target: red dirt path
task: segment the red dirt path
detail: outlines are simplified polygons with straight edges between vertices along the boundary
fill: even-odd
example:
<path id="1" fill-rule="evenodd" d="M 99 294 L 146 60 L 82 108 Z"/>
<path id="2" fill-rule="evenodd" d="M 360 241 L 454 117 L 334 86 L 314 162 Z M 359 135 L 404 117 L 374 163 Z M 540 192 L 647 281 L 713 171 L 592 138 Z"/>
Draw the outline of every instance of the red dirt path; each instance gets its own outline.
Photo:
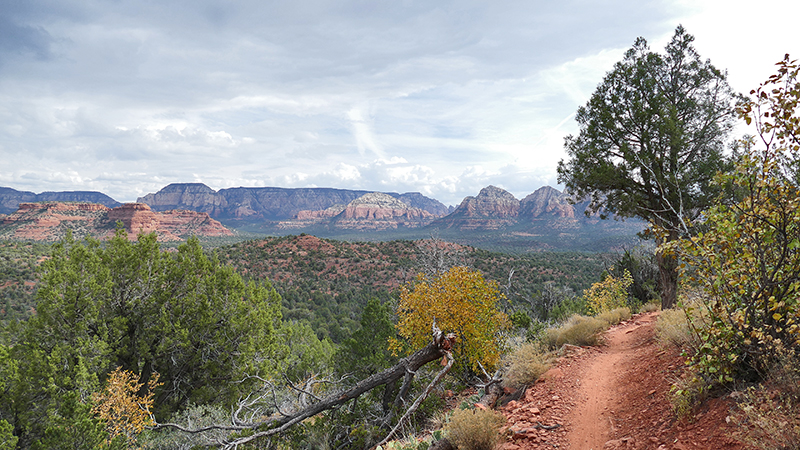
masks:
<path id="1" fill-rule="evenodd" d="M 608 330 L 605 334 L 607 345 L 595 348 L 569 347 L 550 371 L 526 391 L 524 398 L 509 403 L 503 410 L 508 419 L 507 442 L 501 446 L 502 450 L 560 449 L 581 450 L 647 449 L 662 450 L 716 449 L 735 450 L 749 450 L 734 438 L 736 429 L 725 421 L 733 402 L 727 397 L 706 402 L 687 419 L 678 421 L 672 411 L 668 395 L 672 382 L 680 377 L 685 364 L 677 349 L 661 347 L 654 338 L 654 326 L 658 313 L 644 313 Z"/>

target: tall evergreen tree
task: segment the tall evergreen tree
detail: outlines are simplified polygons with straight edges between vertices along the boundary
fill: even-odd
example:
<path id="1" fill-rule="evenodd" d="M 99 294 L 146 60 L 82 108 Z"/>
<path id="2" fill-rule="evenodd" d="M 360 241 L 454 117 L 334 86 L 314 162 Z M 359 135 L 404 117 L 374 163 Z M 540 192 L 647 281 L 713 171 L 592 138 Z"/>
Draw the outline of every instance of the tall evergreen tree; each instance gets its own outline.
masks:
<path id="1" fill-rule="evenodd" d="M 591 199 L 587 213 L 615 214 L 621 217 L 636 217 L 649 221 L 655 230 L 661 230 L 658 236 L 660 243 L 672 241 L 691 231 L 691 221 L 714 202 L 716 191 L 710 186 L 715 174 L 731 166 L 722 151 L 734 120 L 733 103 L 737 96 L 727 84 L 726 74 L 715 68 L 708 60 L 703 61 L 692 45 L 694 38 L 680 25 L 662 54 L 651 52 L 645 39 L 640 37 L 602 81 L 586 105 L 577 110 L 576 119 L 580 126 L 579 135 L 566 137 L 565 148 L 570 160 L 559 162 L 558 179 L 576 199 Z M 676 301 L 677 263 L 673 255 L 658 254 L 662 307 L 672 307 Z"/>

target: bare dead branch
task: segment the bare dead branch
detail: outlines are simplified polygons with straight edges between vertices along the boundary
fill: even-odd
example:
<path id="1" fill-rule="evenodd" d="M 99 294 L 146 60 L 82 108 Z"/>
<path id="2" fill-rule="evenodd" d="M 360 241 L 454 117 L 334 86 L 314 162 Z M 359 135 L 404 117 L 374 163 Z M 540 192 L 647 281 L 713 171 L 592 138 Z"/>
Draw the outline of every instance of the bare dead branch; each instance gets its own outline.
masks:
<path id="1" fill-rule="evenodd" d="M 165 429 L 170 428 L 192 434 L 215 430 L 233 431 L 254 430 L 260 430 L 248 436 L 232 438 L 219 443 L 223 449 L 231 449 L 260 438 L 272 436 L 282 433 L 294 425 L 308 418 L 330 409 L 337 407 L 377 387 L 398 381 L 402 377 L 414 374 L 419 368 L 432 361 L 439 360 L 450 355 L 450 350 L 455 340 L 455 334 L 448 335 L 430 343 L 413 354 L 401 360 L 394 366 L 361 381 L 351 388 L 339 393 L 331 395 L 294 413 L 280 413 L 260 421 L 238 425 L 215 425 L 194 429 L 189 428 L 173 423 L 157 423 L 152 429 Z M 436 382 L 447 372 L 443 371 L 435 378 Z M 452 367 L 452 357 L 449 357 L 448 365 Z M 240 406 L 236 413 L 237 414 L 245 408 Z M 268 393 L 264 393 L 255 398 L 262 398 Z M 277 407 L 276 399 L 273 406 Z M 249 405 L 255 404 L 251 400 Z M 275 391 L 271 389 L 273 396 Z M 260 379 L 266 383 L 270 382 Z"/>

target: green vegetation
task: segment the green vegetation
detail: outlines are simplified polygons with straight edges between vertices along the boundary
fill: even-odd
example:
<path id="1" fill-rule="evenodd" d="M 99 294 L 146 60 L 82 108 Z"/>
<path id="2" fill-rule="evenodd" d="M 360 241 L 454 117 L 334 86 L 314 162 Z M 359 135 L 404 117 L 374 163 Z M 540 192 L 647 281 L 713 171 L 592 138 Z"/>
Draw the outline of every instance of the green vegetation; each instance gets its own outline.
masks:
<path id="1" fill-rule="evenodd" d="M 500 441 L 499 429 L 506 423 L 505 417 L 501 413 L 489 410 L 475 409 L 456 409 L 453 413 L 450 421 L 445 428 L 448 439 L 460 450 L 493 450 Z"/>
<path id="2" fill-rule="evenodd" d="M 122 230 L 104 247 L 97 241 L 77 242 L 70 237 L 52 247 L 51 257 L 42 263 L 36 316 L 10 327 L 4 371 L 11 370 L 0 405 L 0 417 L 12 424 L 21 447 L 58 448 L 57 442 L 76 442 L 77 436 L 85 436 L 87 449 L 97 446 L 105 440 L 104 427 L 91 413 L 87 397 L 99 389 L 108 374 L 115 368 L 133 371 L 145 384 L 158 373 L 163 384 L 156 391 L 156 416 L 164 417 L 190 404 L 218 403 L 229 404 L 251 389 L 252 383 L 240 383 L 246 373 L 274 373 L 281 344 L 277 332 L 280 328 L 280 298 L 269 285 L 243 282 L 232 270 L 207 257 L 196 240 L 191 240 L 174 253 L 161 252 L 154 235 L 142 236 L 135 244 L 129 241 Z"/>
<path id="3" fill-rule="evenodd" d="M 49 252 L 49 245 L 30 242 L 22 242 L 0 241 L 0 324 L 5 324 L 11 321 L 26 319 L 33 313 L 35 304 L 35 284 L 38 278 L 36 271 L 39 264 Z"/>
<path id="4" fill-rule="evenodd" d="M 283 319 L 308 322 L 320 338 L 340 344 L 359 328 L 357 320 L 368 300 L 374 298 L 385 304 L 395 304 L 397 287 L 413 281 L 421 264 L 419 242 L 407 241 L 375 242 L 343 242 L 302 235 L 248 241 L 216 249 L 215 253 L 222 263 L 235 267 L 247 280 L 269 280 L 283 298 Z M 583 312 L 582 302 L 576 301 L 577 295 L 596 281 L 605 267 L 614 263 L 614 254 L 545 252 L 522 255 L 497 253 L 469 247 L 459 247 L 462 263 L 481 272 L 485 278 L 498 283 L 507 299 L 501 308 L 508 313 L 519 312 L 533 319 L 544 321 L 565 317 L 574 312 Z"/>
<path id="5" fill-rule="evenodd" d="M 588 211 L 627 217 L 639 217 L 664 231 L 657 237 L 662 242 L 671 242 L 691 231 L 686 223 L 699 217 L 703 210 L 715 202 L 718 189 L 711 184 L 716 172 L 728 170 L 729 165 L 723 153 L 726 136 L 732 127 L 734 116 L 732 105 L 735 96 L 726 81 L 726 76 L 707 61 L 703 61 L 691 45 L 694 39 L 680 25 L 662 54 L 651 52 L 644 38 L 638 38 L 634 45 L 604 78 L 585 107 L 579 108 L 575 116 L 581 128 L 578 136 L 567 136 L 564 147 L 571 159 L 559 163 L 558 178 L 577 199 L 591 198 Z M 659 260 L 661 301 L 664 309 L 674 306 L 678 279 L 677 261 L 673 255 L 661 255 Z"/>
<path id="6" fill-rule="evenodd" d="M 741 439 L 761 449 L 795 448 L 800 441 L 800 425 L 795 419 L 800 409 L 798 358 L 800 354 L 800 202 L 800 117 L 797 112 L 800 107 L 800 68 L 787 56 L 778 65 L 778 72 L 751 93 L 755 98 L 740 105 L 739 111 L 746 122 L 756 124 L 763 147 L 758 147 L 754 138 L 745 138 L 737 148 L 735 169 L 717 176 L 717 184 L 731 189 L 735 194 L 733 199 L 721 196 L 715 205 L 707 210 L 698 226 L 703 231 L 695 236 L 664 246 L 664 251 L 673 252 L 685 263 L 683 270 L 693 302 L 684 305 L 684 316 L 662 313 L 659 335 L 664 340 L 688 348 L 692 372 L 673 387 L 673 399 L 678 414 L 688 414 L 698 403 L 721 387 L 736 387 L 742 382 L 759 383 L 733 395 L 739 399 L 739 409 L 732 416 L 741 426 Z"/>

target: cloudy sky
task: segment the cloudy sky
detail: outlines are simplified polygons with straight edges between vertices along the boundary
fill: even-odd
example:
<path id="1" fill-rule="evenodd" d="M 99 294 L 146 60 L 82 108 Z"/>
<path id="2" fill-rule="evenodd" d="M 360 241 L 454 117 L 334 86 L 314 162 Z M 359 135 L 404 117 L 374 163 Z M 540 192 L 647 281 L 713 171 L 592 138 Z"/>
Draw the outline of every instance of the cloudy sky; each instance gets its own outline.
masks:
<path id="1" fill-rule="evenodd" d="M 493 183 L 521 198 L 544 185 L 556 186 L 556 164 L 563 156 L 563 137 L 578 130 L 572 115 L 636 38 L 643 35 L 655 50 L 661 51 L 679 23 L 696 37 L 695 48 L 719 68 L 728 70 L 732 87 L 746 93 L 773 72 L 773 65 L 787 52 L 800 58 L 796 19 L 800 11 L 793 1 L 752 3 L 731 1 L 367 0 L 1 0 L 0 5 L 0 186 L 37 192 L 52 190 L 97 190 L 127 202 L 174 182 L 202 182 L 215 189 L 240 186 L 331 187 L 402 192 L 417 191 L 451 205 Z"/>

